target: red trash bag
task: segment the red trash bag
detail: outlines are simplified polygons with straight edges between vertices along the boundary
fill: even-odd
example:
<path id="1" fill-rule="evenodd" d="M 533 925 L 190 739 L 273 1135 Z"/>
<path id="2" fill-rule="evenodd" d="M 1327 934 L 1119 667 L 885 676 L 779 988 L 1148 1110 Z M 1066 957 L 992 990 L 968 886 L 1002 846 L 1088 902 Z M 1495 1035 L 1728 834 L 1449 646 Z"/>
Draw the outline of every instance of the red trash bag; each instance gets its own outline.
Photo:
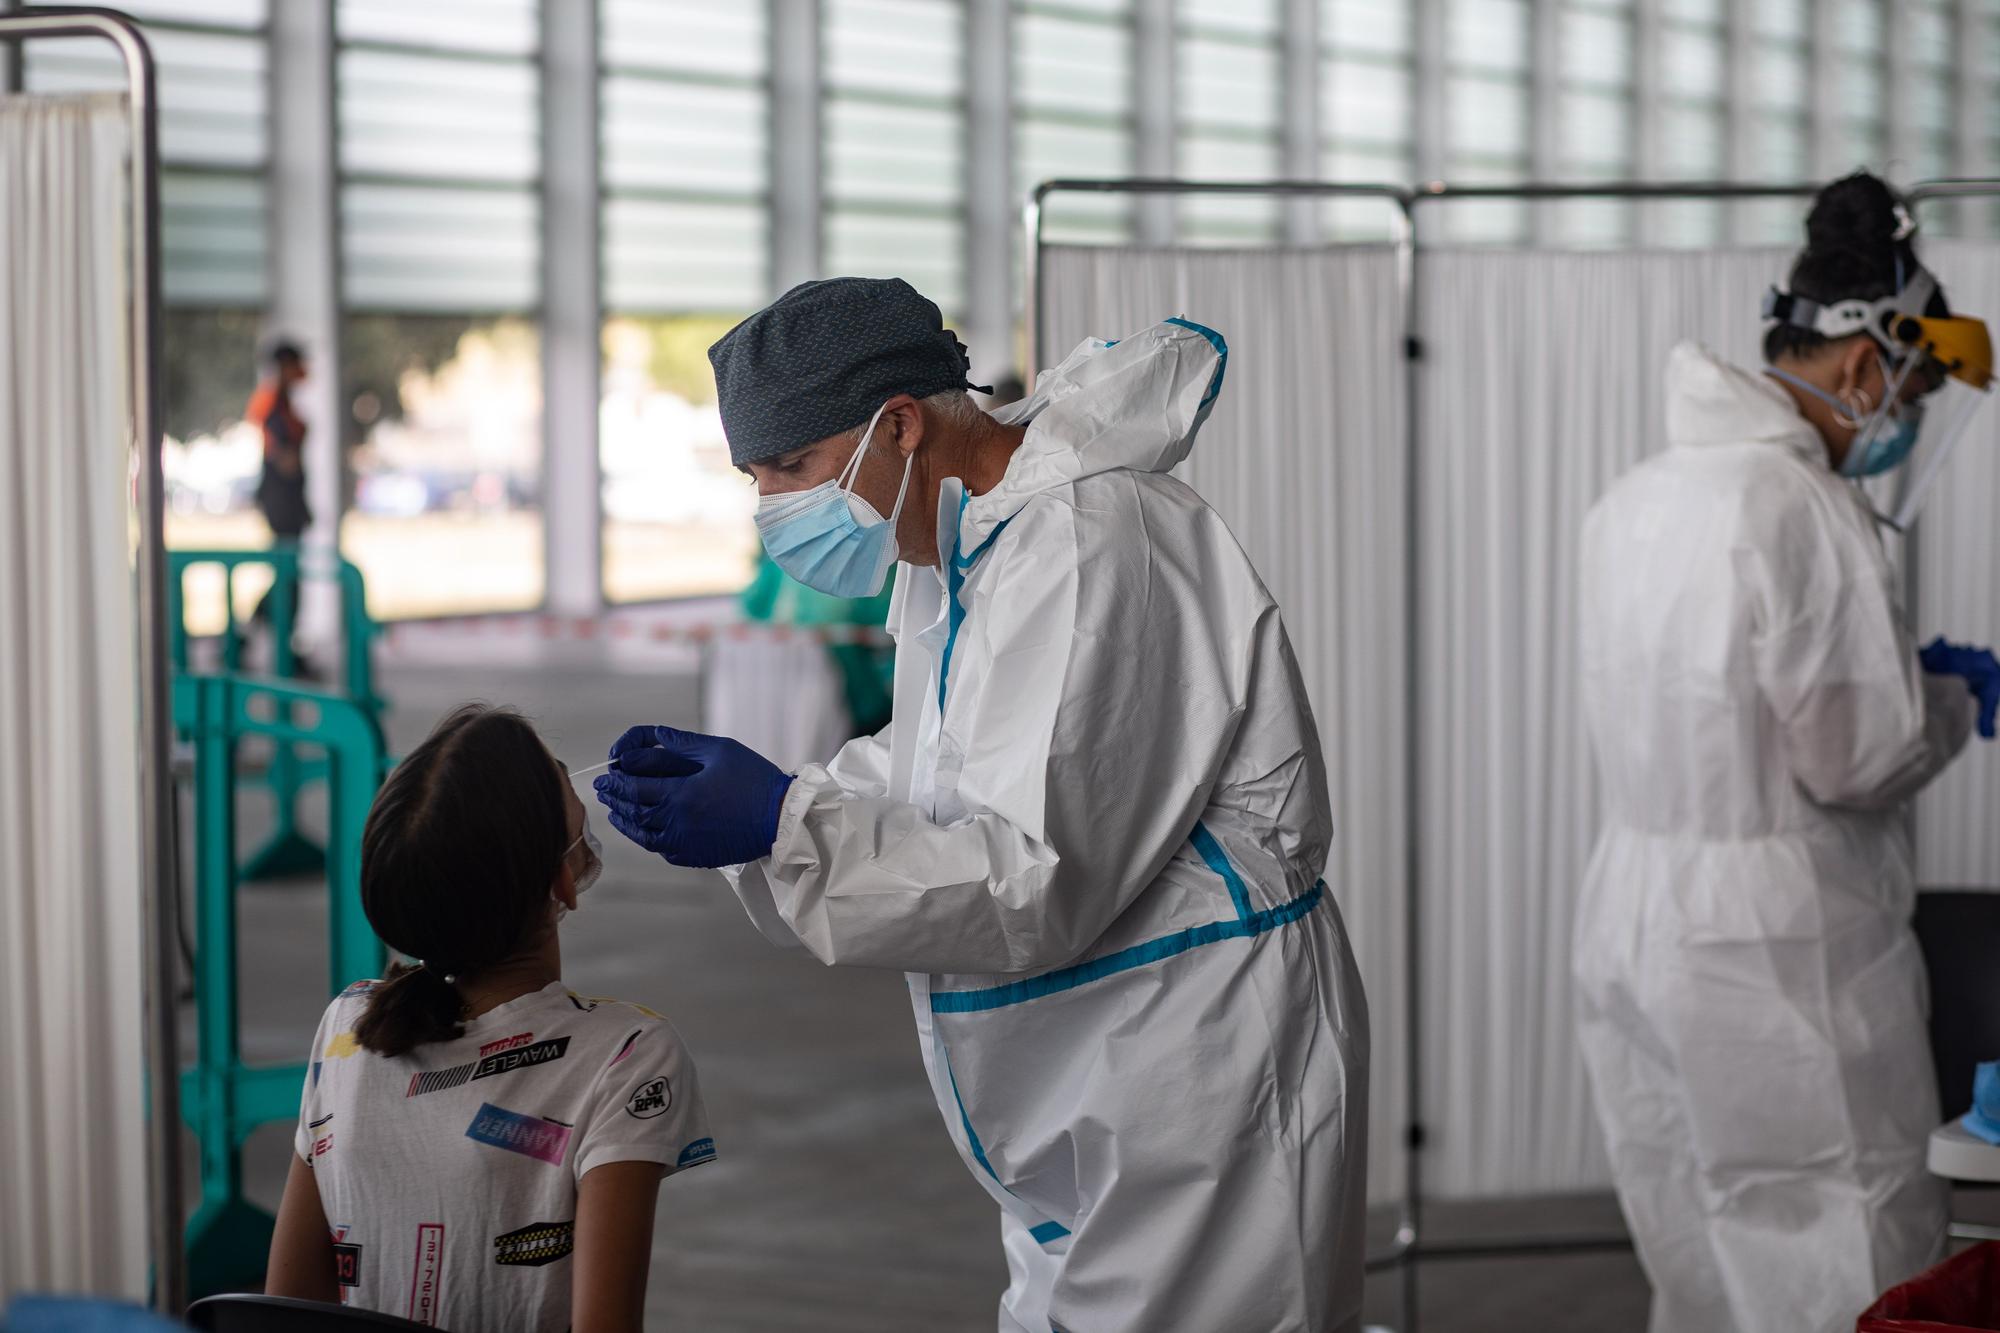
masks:
<path id="1" fill-rule="evenodd" d="M 1985 1242 L 1949 1259 L 1886 1293 L 1858 1319 L 1857 1333 L 1964 1333 L 2000 1330 L 2000 1242 Z"/>

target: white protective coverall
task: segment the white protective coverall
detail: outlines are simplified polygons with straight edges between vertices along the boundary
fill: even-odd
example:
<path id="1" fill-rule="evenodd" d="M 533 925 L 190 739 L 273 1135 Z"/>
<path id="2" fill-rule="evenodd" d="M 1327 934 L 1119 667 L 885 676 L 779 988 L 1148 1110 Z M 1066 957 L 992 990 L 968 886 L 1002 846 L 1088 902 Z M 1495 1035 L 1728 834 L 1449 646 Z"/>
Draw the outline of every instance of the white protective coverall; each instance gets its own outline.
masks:
<path id="1" fill-rule="evenodd" d="M 1924 1143 L 1939 1119 L 1926 1031 L 1926 977 L 1913 933 L 1914 861 L 1902 805 L 1966 743 L 1975 708 L 1962 680 L 1922 674 L 1874 521 L 1853 488 L 1830 468 L 1821 438 L 1779 385 L 1683 343 L 1668 366 L 1668 449 L 1627 473 L 1593 508 L 1584 527 L 1580 628 L 1585 703 L 1603 785 L 1604 828 L 1588 869 L 1575 939 L 1581 1038 L 1624 1209 L 1655 1290 L 1652 1333 L 1846 1333 L 1872 1298 L 1941 1254 L 1944 1189 L 1925 1172 Z"/>
<path id="2" fill-rule="evenodd" d="M 973 497 L 948 479 L 938 510 L 943 569 L 901 567 L 888 622 L 898 643 L 893 724 L 802 770 L 784 802 L 771 856 L 726 872 L 752 918 L 772 940 L 803 944 L 824 962 L 904 969 L 934 1095 L 967 1166 L 999 1203 L 1011 1281 L 998 1313 L 1001 1331 L 1348 1330 L 1358 1327 L 1362 1274 L 1368 1013 L 1341 919 L 1321 876 L 1332 835 L 1326 775 L 1315 725 L 1278 608 L 1220 517 L 1169 470 L 1184 457 L 1223 379 L 1226 347 L 1213 331 L 1169 321 L 1113 344 L 1087 341 L 1000 419 L 1030 426 L 997 487 Z"/>

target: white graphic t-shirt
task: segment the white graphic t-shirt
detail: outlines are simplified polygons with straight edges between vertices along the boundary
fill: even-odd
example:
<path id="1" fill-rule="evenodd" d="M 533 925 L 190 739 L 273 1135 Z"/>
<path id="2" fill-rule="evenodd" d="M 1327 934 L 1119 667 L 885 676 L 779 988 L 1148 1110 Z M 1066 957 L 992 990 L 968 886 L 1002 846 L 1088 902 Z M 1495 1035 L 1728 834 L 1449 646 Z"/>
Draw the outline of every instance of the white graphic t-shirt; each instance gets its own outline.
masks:
<path id="1" fill-rule="evenodd" d="M 294 1147 L 312 1169 L 333 1239 L 342 1302 L 465 1333 L 562 1333 L 570 1324 L 572 1253 L 578 1183 L 594 1166 L 621 1161 L 655 1162 L 674 1172 L 715 1156 L 692 1061 L 671 1025 L 656 1012 L 625 1002 L 576 995 L 559 982 L 504 1004 L 466 1024 L 463 1036 L 389 1059 L 360 1047 L 353 1033 L 374 982 L 359 982 L 332 1001 L 315 1038 Z"/>

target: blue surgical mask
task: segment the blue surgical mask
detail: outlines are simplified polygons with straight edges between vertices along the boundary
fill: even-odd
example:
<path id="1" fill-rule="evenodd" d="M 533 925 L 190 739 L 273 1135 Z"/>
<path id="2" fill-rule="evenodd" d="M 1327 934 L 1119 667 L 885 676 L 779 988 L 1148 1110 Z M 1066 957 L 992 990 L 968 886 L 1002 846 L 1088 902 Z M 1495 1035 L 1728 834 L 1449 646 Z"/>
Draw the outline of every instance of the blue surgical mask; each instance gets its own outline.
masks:
<path id="1" fill-rule="evenodd" d="M 839 476 L 804 491 L 763 497 L 755 521 L 766 551 L 777 564 L 800 583 L 834 597 L 863 598 L 878 594 L 898 554 L 895 533 L 915 456 L 909 455 L 892 514 L 885 520 L 871 504 L 851 489 L 883 409 L 878 408 L 852 457 Z"/>
<path id="2" fill-rule="evenodd" d="M 1899 397 L 1903 382 L 1885 362 L 1882 367 L 1886 402 L 1859 425 L 1841 465 L 1842 474 L 1851 478 L 1872 477 L 1893 470 L 1907 460 L 1918 440 L 1924 413 L 1922 401 L 1902 402 Z M 1824 401 L 1842 420 L 1853 420 L 1854 408 L 1829 392 L 1781 369 L 1766 367 L 1766 373 Z"/>

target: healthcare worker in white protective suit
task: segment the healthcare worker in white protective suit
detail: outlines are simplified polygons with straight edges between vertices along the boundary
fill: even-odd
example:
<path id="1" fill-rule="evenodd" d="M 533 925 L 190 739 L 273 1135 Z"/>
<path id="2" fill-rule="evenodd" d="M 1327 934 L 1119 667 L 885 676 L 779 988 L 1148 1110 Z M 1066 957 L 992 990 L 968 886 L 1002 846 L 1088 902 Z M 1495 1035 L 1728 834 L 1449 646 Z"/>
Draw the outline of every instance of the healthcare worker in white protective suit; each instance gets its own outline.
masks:
<path id="1" fill-rule="evenodd" d="M 1985 388 L 1992 358 L 1983 324 L 1955 318 L 1911 249 L 1909 217 L 1881 181 L 1862 175 L 1830 185 L 1817 200 L 1789 287 L 1768 300 L 1767 367 L 1740 369 L 1689 343 L 1674 349 L 1667 373 L 1667 449 L 1624 475 L 1589 513 L 1581 552 L 1584 695 L 1603 786 L 1605 825 L 1587 873 L 1575 940 L 1581 1039 L 1624 1210 L 1654 1289 L 1652 1333 L 1846 1333 L 1873 1298 L 1942 1254 L 1944 1187 L 1925 1172 L 1924 1143 L 1939 1119 L 1926 1034 L 1926 977 L 1910 925 L 1915 887 L 1905 803 L 1958 753 L 1976 722 L 1991 737 L 2000 673 L 1991 653 L 1938 642 L 1920 653 L 1900 618 L 1894 574 L 1865 496 L 1850 479 L 1887 472 L 1918 447 L 1922 400 L 1953 380 Z"/>
<path id="2" fill-rule="evenodd" d="M 732 456 L 757 479 L 766 549 L 798 579 L 836 595 L 868 595 L 901 555 L 889 625 L 898 642 L 891 726 L 789 776 L 735 742 L 645 726 L 626 733 L 599 788 L 617 829 L 678 865 L 721 865 L 761 931 L 825 961 L 906 970 L 923 1058 L 946 1125 L 969 1169 L 999 1205 L 1011 1281 L 998 1313 L 1002 1331 L 1355 1330 L 1362 1288 L 1367 1015 L 1355 965 L 1323 871 L 1333 830 L 1317 730 L 1278 609 L 1220 517 L 1168 471 L 1185 456 L 1223 383 L 1226 348 L 1220 334 L 1181 319 L 1078 348 L 1021 403 L 988 417 L 965 396 L 965 356 L 931 304 L 903 282 L 847 278 L 797 287 L 710 349 Z"/>

